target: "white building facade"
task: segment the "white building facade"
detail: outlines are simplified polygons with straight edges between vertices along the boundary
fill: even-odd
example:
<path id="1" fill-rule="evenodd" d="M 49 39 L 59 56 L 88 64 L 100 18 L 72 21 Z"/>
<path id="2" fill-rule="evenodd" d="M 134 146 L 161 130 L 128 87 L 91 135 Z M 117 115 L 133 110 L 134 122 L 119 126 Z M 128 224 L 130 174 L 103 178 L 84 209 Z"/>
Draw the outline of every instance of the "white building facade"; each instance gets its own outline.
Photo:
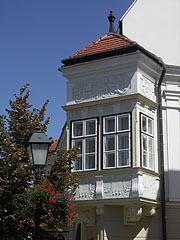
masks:
<path id="1" fill-rule="evenodd" d="M 63 65 L 60 69 L 63 75 L 67 80 L 67 104 L 63 107 L 67 114 L 67 123 L 63 142 L 66 141 L 67 149 L 73 147 L 79 147 L 78 158 L 74 165 L 74 171 L 80 172 L 79 187 L 76 192 L 74 200 L 78 210 L 79 218 L 69 236 L 69 240 L 125 240 L 136 239 L 171 240 L 180 239 L 180 158 L 179 154 L 180 134 L 180 67 L 167 65 L 158 57 L 135 42 L 117 33 L 110 27 L 110 32 L 101 37 L 91 44 L 74 54 L 69 58 L 62 61 Z M 111 27 L 113 25 L 113 17 L 112 12 L 109 17 Z"/>

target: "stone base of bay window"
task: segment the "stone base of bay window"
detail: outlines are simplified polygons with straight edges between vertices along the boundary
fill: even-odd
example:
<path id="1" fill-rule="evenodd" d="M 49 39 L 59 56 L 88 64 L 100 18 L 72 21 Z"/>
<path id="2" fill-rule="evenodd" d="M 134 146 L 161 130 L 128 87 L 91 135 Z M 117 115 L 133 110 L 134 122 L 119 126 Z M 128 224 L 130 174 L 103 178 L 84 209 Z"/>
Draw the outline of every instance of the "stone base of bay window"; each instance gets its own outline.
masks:
<path id="1" fill-rule="evenodd" d="M 161 219 L 160 208 L 156 205 L 151 204 L 147 205 L 140 204 L 132 202 L 127 205 L 105 205 L 98 203 L 94 206 L 85 205 L 77 204 L 79 216 L 78 223 L 81 227 L 81 238 L 78 238 L 78 240 L 100 240 L 138 239 L 147 239 L 148 234 L 153 236 L 154 232 L 161 240 Z M 72 234 L 70 240 L 76 239 L 76 234 Z M 151 231 L 151 233 L 148 232 Z"/>
<path id="2" fill-rule="evenodd" d="M 155 202 L 159 200 L 160 184 L 160 180 L 159 175 L 150 171 L 143 169 L 139 168 L 135 168 L 131 169 L 127 168 L 128 169 L 111 170 L 98 172 L 98 176 L 96 171 L 86 174 L 88 173 L 81 173 L 79 180 L 79 187 L 75 193 L 74 200 L 79 202 L 94 201 L 99 201 L 97 200 L 106 201 L 111 200 L 117 201 L 126 199 L 128 201 L 135 198 L 138 199 L 147 199 L 147 202 L 151 201 Z"/>

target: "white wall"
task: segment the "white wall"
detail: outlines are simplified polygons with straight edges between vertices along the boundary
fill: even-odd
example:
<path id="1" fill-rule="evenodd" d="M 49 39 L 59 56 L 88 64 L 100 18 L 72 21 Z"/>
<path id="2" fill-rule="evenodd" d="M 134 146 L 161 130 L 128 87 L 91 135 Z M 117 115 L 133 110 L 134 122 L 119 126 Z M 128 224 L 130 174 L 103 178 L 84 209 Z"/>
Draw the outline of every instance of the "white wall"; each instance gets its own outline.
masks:
<path id="1" fill-rule="evenodd" d="M 123 22 L 123 34 L 131 39 L 135 41 L 150 51 L 163 59 L 166 64 L 173 65 L 180 65 L 180 0 L 135 0 L 134 3 L 122 18 Z"/>

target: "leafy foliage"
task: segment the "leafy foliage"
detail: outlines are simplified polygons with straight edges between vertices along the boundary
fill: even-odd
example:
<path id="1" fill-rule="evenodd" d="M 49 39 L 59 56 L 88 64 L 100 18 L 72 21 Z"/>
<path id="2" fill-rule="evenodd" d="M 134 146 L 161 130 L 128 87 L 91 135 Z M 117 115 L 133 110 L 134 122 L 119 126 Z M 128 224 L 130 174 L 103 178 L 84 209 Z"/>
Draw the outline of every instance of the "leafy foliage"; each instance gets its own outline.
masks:
<path id="1" fill-rule="evenodd" d="M 10 109 L 6 109 L 7 113 L 7 117 L 0 115 L 0 230 L 0 239 L 4 240 L 21 239 L 24 235 L 23 231 L 20 231 L 19 224 L 23 225 L 24 229 L 24 232 L 28 232 L 33 226 L 33 215 L 30 222 L 24 221 L 24 226 L 22 220 L 18 220 L 15 215 L 15 207 L 14 203 L 15 199 L 20 199 L 26 192 L 27 196 L 31 191 L 29 190 L 35 179 L 33 172 L 35 170 L 31 167 L 27 151 L 27 147 L 28 141 L 34 130 L 38 126 L 41 130 L 46 132 L 50 119 L 48 118 L 45 119 L 46 108 L 49 101 L 47 100 L 41 109 L 33 108 L 33 106 L 29 104 L 28 100 L 30 93 L 28 89 L 29 85 L 25 85 L 20 91 L 19 95 L 14 94 L 15 100 L 9 100 Z M 70 150 L 69 153 L 59 153 L 56 161 L 52 167 L 52 172 L 49 177 L 50 180 L 56 188 L 57 191 L 63 191 L 77 186 L 77 178 L 73 179 L 70 163 L 75 157 L 75 150 Z M 63 166 L 59 166 L 60 160 L 57 159 L 60 158 L 64 164 Z M 63 176 L 56 178 L 54 174 L 58 175 L 63 173 Z M 60 184 L 67 181 L 63 189 Z"/>
<path id="2" fill-rule="evenodd" d="M 18 221 L 19 225 L 18 226 L 19 231 L 27 230 L 26 235 L 30 235 L 33 231 L 34 226 L 34 222 L 32 220 L 32 216 L 36 215 L 37 208 L 39 211 L 40 223 L 43 228 L 46 227 L 53 229 L 53 228 L 57 228 L 68 225 L 71 226 L 73 222 L 76 217 L 75 206 L 69 199 L 68 193 L 59 193 L 50 182 L 45 181 L 38 184 L 33 187 L 28 189 L 23 195 L 18 196 L 15 200 L 15 217 Z M 25 228 L 25 225 L 30 226 Z"/>

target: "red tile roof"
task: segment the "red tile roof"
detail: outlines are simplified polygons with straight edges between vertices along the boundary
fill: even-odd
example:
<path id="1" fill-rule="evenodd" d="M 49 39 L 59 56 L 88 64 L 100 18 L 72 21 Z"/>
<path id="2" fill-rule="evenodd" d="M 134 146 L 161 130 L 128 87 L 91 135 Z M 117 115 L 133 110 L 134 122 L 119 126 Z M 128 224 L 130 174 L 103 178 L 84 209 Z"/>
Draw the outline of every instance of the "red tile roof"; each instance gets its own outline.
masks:
<path id="1" fill-rule="evenodd" d="M 110 33 L 102 36 L 88 45 L 84 48 L 71 55 L 70 58 L 73 58 L 88 55 L 102 52 L 112 50 L 135 44 L 133 43 L 136 43 L 126 37 L 117 33 Z"/>
<path id="2" fill-rule="evenodd" d="M 50 139 L 52 143 L 49 148 L 50 151 L 55 151 L 59 140 L 57 139 L 58 140 Z"/>

